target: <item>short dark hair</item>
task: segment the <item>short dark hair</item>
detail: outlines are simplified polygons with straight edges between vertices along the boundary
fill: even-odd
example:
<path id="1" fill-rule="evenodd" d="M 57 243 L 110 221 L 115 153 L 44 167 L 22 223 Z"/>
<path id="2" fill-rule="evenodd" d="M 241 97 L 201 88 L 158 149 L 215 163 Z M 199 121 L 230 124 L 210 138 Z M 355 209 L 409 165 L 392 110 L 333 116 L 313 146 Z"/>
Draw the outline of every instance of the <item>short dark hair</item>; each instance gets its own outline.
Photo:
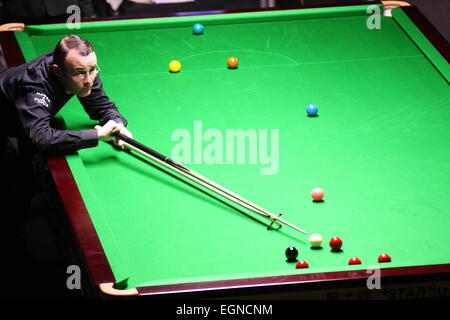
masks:
<path id="1" fill-rule="evenodd" d="M 53 63 L 63 68 L 65 60 L 69 50 L 73 49 L 77 49 L 82 56 L 86 56 L 93 52 L 94 50 L 91 44 L 85 39 L 75 35 L 68 35 L 61 39 L 57 44 L 54 51 L 53 56 Z"/>

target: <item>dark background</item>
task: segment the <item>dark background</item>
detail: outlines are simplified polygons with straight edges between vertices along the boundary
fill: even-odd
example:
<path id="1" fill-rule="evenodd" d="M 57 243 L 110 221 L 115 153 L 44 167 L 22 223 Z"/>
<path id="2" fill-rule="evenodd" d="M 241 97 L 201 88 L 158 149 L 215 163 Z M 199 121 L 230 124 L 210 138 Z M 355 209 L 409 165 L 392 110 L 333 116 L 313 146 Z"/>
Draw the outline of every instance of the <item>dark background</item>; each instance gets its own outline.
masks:
<path id="1" fill-rule="evenodd" d="M 332 4 L 349 2 L 359 2 L 363 0 L 274 0 L 270 1 L 250 0 L 197 0 L 191 3 L 169 4 L 138 4 L 128 0 L 124 0 L 120 8 L 114 11 L 108 3 L 104 0 L 0 0 L 0 23 L 21 21 L 30 23 L 43 23 L 55 21 L 64 21 L 66 8 L 72 4 L 76 4 L 81 8 L 83 17 L 104 17 L 116 15 L 134 15 L 161 14 L 173 12 L 190 11 L 216 10 L 231 9 L 256 8 L 261 7 L 264 3 L 279 6 L 311 5 L 320 4 Z M 450 36 L 450 0 L 408 0 L 409 3 L 417 6 L 420 10 L 436 27 L 449 42 Z"/>

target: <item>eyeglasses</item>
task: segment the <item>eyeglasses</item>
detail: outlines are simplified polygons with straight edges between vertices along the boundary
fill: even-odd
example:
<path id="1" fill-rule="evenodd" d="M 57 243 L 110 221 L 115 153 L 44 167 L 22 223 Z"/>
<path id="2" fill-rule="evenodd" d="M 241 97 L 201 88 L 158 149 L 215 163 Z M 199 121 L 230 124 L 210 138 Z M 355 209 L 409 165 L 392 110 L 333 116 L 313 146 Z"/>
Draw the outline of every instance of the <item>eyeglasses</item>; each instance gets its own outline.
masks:
<path id="1" fill-rule="evenodd" d="M 92 77 L 98 76 L 97 75 L 100 70 L 99 66 L 95 66 L 94 68 L 89 71 L 77 71 L 74 73 L 70 73 L 63 69 L 67 74 L 75 78 L 79 79 L 83 79 L 87 76 Z"/>

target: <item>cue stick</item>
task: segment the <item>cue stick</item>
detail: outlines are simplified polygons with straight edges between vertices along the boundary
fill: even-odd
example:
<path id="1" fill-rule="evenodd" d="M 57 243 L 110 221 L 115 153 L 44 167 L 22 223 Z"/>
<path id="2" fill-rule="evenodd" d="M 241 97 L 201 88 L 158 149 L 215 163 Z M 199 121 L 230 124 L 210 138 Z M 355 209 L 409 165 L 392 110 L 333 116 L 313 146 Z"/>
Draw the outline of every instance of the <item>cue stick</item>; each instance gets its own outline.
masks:
<path id="1" fill-rule="evenodd" d="M 127 147 L 139 153 L 144 156 L 157 162 L 168 168 L 173 170 L 214 192 L 254 212 L 272 220 L 281 222 L 302 233 L 307 234 L 307 232 L 281 218 L 254 204 L 232 192 L 206 178 L 192 170 L 178 163 L 158 152 L 148 147 L 129 137 L 119 133 L 112 134 L 124 142 Z"/>

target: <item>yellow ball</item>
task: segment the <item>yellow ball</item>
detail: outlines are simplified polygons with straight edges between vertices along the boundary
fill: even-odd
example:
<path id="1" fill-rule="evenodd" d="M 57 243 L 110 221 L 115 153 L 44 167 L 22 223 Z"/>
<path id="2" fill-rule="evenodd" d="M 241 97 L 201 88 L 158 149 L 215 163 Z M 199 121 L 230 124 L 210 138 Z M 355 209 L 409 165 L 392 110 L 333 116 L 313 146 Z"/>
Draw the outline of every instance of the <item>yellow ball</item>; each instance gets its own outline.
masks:
<path id="1" fill-rule="evenodd" d="M 179 72 L 181 68 L 181 63 L 179 61 L 175 60 L 174 60 L 169 63 L 169 68 L 170 72 Z"/>

